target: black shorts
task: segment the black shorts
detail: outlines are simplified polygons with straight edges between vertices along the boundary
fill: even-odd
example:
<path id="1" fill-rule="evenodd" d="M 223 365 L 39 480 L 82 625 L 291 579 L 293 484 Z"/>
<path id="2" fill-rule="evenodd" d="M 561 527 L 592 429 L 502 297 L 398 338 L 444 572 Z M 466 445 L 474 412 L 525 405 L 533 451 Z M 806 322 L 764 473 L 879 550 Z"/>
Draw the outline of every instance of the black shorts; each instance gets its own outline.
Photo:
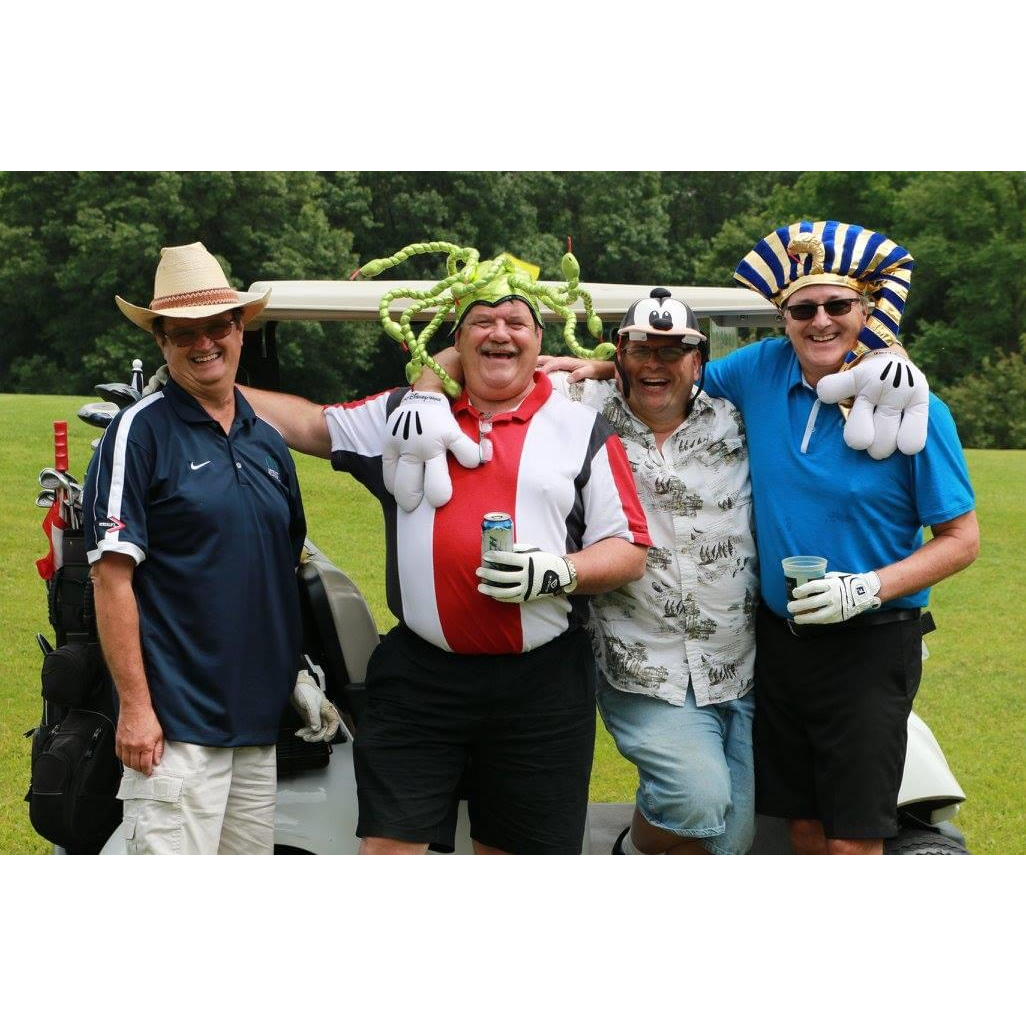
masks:
<path id="1" fill-rule="evenodd" d="M 897 798 L 903 773 L 907 741 L 907 721 L 920 680 L 922 628 L 918 619 L 854 627 L 796 638 L 785 621 L 761 606 L 757 616 L 756 711 L 753 733 L 757 813 L 770 816 L 821 821 L 827 838 L 856 840 L 893 837 L 897 832 Z"/>
<path id="2" fill-rule="evenodd" d="M 472 838 L 484 844 L 518 854 L 576 854 L 581 850 L 586 820 L 589 781 L 594 748 L 596 672 L 591 646 L 580 628 L 526 654 L 469 656 L 443 652 L 400 625 L 375 650 L 368 669 L 367 708 L 359 721 L 354 754 L 359 801 L 358 835 L 430 844 L 436 850 L 453 851 L 459 798 L 468 797 Z"/>

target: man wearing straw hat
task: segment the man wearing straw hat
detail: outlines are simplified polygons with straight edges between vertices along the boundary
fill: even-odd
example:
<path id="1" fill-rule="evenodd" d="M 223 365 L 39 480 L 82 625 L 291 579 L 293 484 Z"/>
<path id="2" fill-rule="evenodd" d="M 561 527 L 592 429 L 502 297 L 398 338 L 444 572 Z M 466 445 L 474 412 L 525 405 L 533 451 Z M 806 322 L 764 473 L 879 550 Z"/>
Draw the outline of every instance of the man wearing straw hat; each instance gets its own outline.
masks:
<path id="1" fill-rule="evenodd" d="M 272 853 L 276 786 L 275 747 L 282 715 L 296 681 L 300 642 L 300 612 L 295 572 L 306 531 L 295 465 L 277 430 L 258 418 L 235 386 L 245 324 L 265 306 L 269 296 L 236 292 L 216 260 L 200 243 L 162 249 L 150 306 L 140 308 L 116 296 L 117 306 L 132 322 L 153 335 L 170 374 L 164 389 L 121 411 L 106 431 L 88 473 L 84 499 L 85 536 L 93 572 L 98 633 L 120 702 L 115 749 L 125 768 L 119 795 L 124 801 L 124 833 L 129 854 Z M 307 684 L 297 686 L 310 707 L 309 726 L 322 714 L 319 691 Z"/>

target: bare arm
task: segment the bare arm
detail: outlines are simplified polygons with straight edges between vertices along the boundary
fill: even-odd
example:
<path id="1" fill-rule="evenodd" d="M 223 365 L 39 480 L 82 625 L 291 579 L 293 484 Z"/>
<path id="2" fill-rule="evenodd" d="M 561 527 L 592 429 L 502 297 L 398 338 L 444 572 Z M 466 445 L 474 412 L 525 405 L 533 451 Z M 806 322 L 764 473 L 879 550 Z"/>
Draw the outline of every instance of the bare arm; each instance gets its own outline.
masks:
<path id="1" fill-rule="evenodd" d="M 576 593 L 588 595 L 599 594 L 616 589 L 622 585 L 642 578 L 645 574 L 647 546 L 632 543 L 620 538 L 605 538 L 578 552 L 566 554 L 577 570 L 578 582 Z"/>
<path id="2" fill-rule="evenodd" d="M 559 371 L 570 372 L 569 383 L 587 379 L 602 380 L 612 379 L 615 375 L 615 368 L 612 360 L 584 360 L 568 356 L 554 356 L 540 355 L 537 364 L 538 369 L 548 373 Z"/>
<path id="3" fill-rule="evenodd" d="M 884 602 L 910 594 L 935 584 L 970 565 L 978 557 L 980 542 L 979 527 L 975 512 L 971 511 L 952 520 L 931 526 L 932 538 L 909 557 L 876 571 L 882 585 L 878 597 Z"/>
<path id="4" fill-rule="evenodd" d="M 255 389 L 239 385 L 239 389 L 250 403 L 258 416 L 270 423 L 281 433 L 289 447 L 297 451 L 324 458 L 331 458 L 330 438 L 322 406 L 298 396 Z"/>
<path id="5" fill-rule="evenodd" d="M 127 766 L 149 776 L 162 757 L 164 744 L 162 729 L 153 709 L 141 651 L 138 608 L 132 585 L 135 563 L 131 556 L 120 553 L 106 553 L 92 568 L 97 627 L 105 659 L 118 692 L 120 707 L 115 742 L 116 755 Z"/>

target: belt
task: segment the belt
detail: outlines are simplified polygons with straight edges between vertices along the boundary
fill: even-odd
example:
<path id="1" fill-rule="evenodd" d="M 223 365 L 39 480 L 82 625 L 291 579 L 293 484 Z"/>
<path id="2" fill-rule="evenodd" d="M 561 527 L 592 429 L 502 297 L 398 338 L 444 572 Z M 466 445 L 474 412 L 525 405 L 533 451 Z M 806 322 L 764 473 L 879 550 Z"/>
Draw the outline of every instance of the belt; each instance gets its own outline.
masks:
<path id="1" fill-rule="evenodd" d="M 859 615 L 850 620 L 836 623 L 800 625 L 791 620 L 785 621 L 792 635 L 799 638 L 808 638 L 856 629 L 869 628 L 897 622 L 910 621 L 919 621 L 922 635 L 934 631 L 936 627 L 932 614 L 928 611 L 924 613 L 919 608 L 887 610 Z"/>

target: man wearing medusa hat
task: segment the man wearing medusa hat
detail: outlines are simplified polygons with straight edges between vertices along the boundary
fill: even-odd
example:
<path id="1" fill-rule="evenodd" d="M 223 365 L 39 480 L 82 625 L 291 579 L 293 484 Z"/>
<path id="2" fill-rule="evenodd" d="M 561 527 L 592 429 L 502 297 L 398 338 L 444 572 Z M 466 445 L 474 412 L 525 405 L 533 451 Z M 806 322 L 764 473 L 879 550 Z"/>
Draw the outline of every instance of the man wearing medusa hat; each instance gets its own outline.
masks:
<path id="1" fill-rule="evenodd" d="M 450 310 L 456 311 L 455 341 L 463 360 L 465 387 L 452 410 L 444 396 L 399 389 L 353 403 L 323 408 L 298 397 L 244 390 L 256 410 L 279 427 L 292 448 L 331 459 L 335 469 L 349 471 L 382 502 L 386 528 L 386 582 L 389 607 L 400 622 L 376 649 L 368 669 L 368 707 L 359 720 L 355 751 L 363 853 L 419 853 L 430 847 L 452 850 L 458 798 L 468 793 L 472 836 L 478 853 L 572 853 L 582 848 L 594 738 L 595 670 L 585 632 L 589 596 L 642 576 L 649 536 L 624 452 L 608 423 L 597 412 L 569 403 L 535 367 L 541 344 L 540 300 L 574 318 L 568 307 L 578 292 L 571 262 L 566 289 L 540 287 L 508 257 L 480 263 L 475 252 L 440 243 L 416 245 L 362 269 L 367 277 L 419 253 L 446 252 L 448 276 L 427 293 L 392 290 L 381 304 L 385 331 L 408 344 L 416 372 L 423 363 L 441 369 L 426 353 L 425 344 Z M 517 546 L 489 561 L 482 556 L 482 518 L 496 510 L 512 514 Z M 399 460 L 399 438 L 416 439 L 441 422 L 441 454 L 423 475 L 420 452 L 414 464 Z M 431 307 L 438 312 L 417 338 L 409 326 L 414 312 Z M 389 300 L 400 295 L 415 299 L 397 323 L 388 314 Z M 446 447 L 455 455 L 450 472 L 445 463 Z"/>

